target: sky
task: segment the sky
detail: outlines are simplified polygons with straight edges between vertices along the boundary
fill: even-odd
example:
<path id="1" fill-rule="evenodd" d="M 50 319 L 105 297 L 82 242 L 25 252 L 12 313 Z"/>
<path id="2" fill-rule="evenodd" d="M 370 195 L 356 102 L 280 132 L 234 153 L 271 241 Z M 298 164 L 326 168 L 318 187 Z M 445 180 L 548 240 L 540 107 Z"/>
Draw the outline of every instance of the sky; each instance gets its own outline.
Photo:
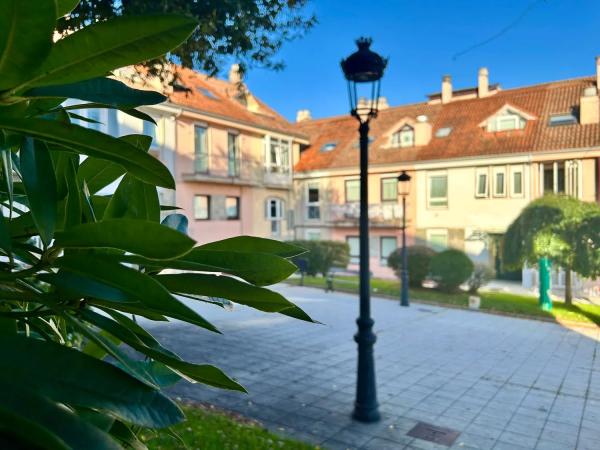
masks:
<path id="1" fill-rule="evenodd" d="M 291 121 L 295 120 L 297 109 L 310 109 L 314 118 L 345 114 L 349 111 L 346 86 L 339 64 L 342 59 L 356 50 L 355 39 L 363 35 L 373 38 L 372 49 L 390 59 L 381 85 L 382 93 L 392 106 L 423 101 L 427 94 L 440 91 L 441 77 L 445 74 L 451 75 L 454 89 L 476 86 L 478 67 L 488 67 L 490 74 L 490 83 L 499 83 L 504 89 L 548 81 L 591 75 L 595 73 L 595 56 L 600 54 L 600 0 L 400 0 L 312 0 L 307 9 L 316 13 L 319 22 L 303 39 L 285 43 L 278 56 L 287 65 L 281 72 L 252 67 L 245 80 L 252 92 Z M 490 42 L 454 57 L 459 53 L 489 39 L 508 27 L 507 31 Z"/>

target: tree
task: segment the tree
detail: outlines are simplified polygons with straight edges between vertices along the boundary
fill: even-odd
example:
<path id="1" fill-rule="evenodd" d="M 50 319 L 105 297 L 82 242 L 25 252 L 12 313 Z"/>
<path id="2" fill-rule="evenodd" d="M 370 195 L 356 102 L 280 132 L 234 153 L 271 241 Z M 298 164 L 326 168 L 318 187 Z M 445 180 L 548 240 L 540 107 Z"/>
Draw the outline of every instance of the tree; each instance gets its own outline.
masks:
<path id="1" fill-rule="evenodd" d="M 279 294 L 263 287 L 287 278 L 296 268 L 288 259 L 304 251 L 293 245 L 259 238 L 239 237 L 200 246 L 181 231 L 183 221 L 174 216 L 161 223 L 157 186 L 174 188 L 174 180 L 166 167 L 148 153 L 152 138 L 138 134 L 117 138 L 73 124 L 73 108 L 61 106 L 67 97 L 92 102 L 92 107 L 118 108 L 139 119 L 153 120 L 134 108 L 165 101 L 159 93 L 133 89 L 104 75 L 117 68 L 159 56 L 185 40 L 197 28 L 196 20 L 180 15 L 126 16 L 92 24 L 53 43 L 55 20 L 77 2 L 73 0 L 0 0 L 0 424 L 0 448 L 98 449 L 145 448 L 134 433 L 142 427 L 162 428 L 184 420 L 183 411 L 160 390 L 182 378 L 220 388 L 244 391 L 242 386 L 213 365 L 188 362 L 163 346 L 131 317 L 135 315 L 156 321 L 177 319 L 217 333 L 217 328 L 178 299 L 178 295 L 221 306 L 226 300 L 308 321 L 306 313 Z M 100 189 L 122 177 L 114 195 L 99 196 Z M 135 350 L 143 359 L 136 358 L 122 347 Z M 184 273 L 164 273 L 164 269 L 179 269 Z M 75 109 L 91 107 L 86 102 Z"/>
<path id="2" fill-rule="evenodd" d="M 119 16 L 169 12 L 183 14 L 196 18 L 200 25 L 182 45 L 170 52 L 170 59 L 175 60 L 187 67 L 195 67 L 213 75 L 218 71 L 224 57 L 235 57 L 242 64 L 242 69 L 247 65 L 256 65 L 277 69 L 283 67 L 282 62 L 275 59 L 275 55 L 284 42 L 300 37 L 317 23 L 315 17 L 305 11 L 307 0 L 205 0 L 201 1 L 179 0 L 82 0 L 71 14 L 58 21 L 58 31 L 62 33 L 72 32 L 88 24 Z M 162 57 L 148 62 L 147 66 L 152 75 L 160 74 L 166 58 Z"/>
<path id="3" fill-rule="evenodd" d="M 547 195 L 531 202 L 521 213 L 509 227 L 504 237 L 504 261 L 507 266 L 515 269 L 527 264 L 534 265 L 541 257 L 548 257 L 565 270 L 565 303 L 572 304 L 572 271 L 584 277 L 594 277 L 600 275 L 600 256 L 598 252 L 600 241 L 598 226 L 600 222 L 600 207 L 594 203 L 582 201 L 572 197 L 560 195 Z"/>

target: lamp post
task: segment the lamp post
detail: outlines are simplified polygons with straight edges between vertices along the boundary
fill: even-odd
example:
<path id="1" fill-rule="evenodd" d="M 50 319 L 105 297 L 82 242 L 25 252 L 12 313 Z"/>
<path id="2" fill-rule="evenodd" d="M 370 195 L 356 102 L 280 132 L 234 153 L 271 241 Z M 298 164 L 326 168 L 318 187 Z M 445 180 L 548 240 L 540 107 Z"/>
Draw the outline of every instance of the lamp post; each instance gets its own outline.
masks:
<path id="1" fill-rule="evenodd" d="M 358 345 L 357 387 L 353 418 L 363 422 L 374 422 L 380 419 L 377 398 L 373 348 L 376 338 L 372 330 L 374 324 L 370 312 L 369 232 L 368 227 L 368 146 L 369 121 L 377 116 L 380 81 L 388 61 L 370 50 L 371 39 L 361 38 L 356 41 L 359 50 L 340 62 L 347 81 L 351 115 L 359 121 L 360 149 L 360 208 L 359 235 L 360 269 L 359 273 L 360 287 L 360 313 L 357 321 L 358 331 L 354 338 Z M 359 97 L 361 91 L 368 95 Z"/>
<path id="2" fill-rule="evenodd" d="M 402 198 L 402 259 L 401 282 L 401 295 L 400 302 L 401 306 L 409 307 L 408 269 L 408 261 L 406 241 L 406 199 L 410 191 L 410 186 L 411 176 L 406 173 L 406 171 L 402 171 L 398 177 L 399 191 L 400 195 Z"/>

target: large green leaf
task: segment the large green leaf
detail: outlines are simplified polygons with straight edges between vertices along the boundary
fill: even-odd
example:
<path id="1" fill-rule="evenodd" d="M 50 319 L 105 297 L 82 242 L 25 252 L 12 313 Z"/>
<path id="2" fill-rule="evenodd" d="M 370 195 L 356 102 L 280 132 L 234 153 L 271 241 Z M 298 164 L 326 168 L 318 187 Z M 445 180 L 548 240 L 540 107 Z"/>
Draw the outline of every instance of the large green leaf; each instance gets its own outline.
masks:
<path id="1" fill-rule="evenodd" d="M 41 67 L 41 75 L 30 80 L 27 85 L 36 86 L 70 83 L 103 76 L 112 70 L 138 63 L 161 56 L 183 42 L 193 31 L 198 24 L 194 19 L 179 15 L 149 15 L 135 17 L 129 16 L 116 18 L 109 21 L 95 23 L 60 40 L 54 45 L 50 54 Z"/>
<path id="2" fill-rule="evenodd" d="M 57 13 L 57 17 L 59 18 L 71 12 L 77 5 L 80 1 L 81 0 L 55 0 L 56 4 Z"/>
<path id="3" fill-rule="evenodd" d="M 47 97 L 72 98 L 92 102 L 96 102 L 128 109 L 143 105 L 152 105 L 164 102 L 167 98 L 159 93 L 154 91 L 134 89 L 117 80 L 108 78 L 95 78 L 74 83 L 40 87 L 31 89 L 23 94 L 24 97 Z"/>
<path id="4" fill-rule="evenodd" d="M 156 185 L 169 188 L 174 188 L 174 180 L 168 169 L 157 159 L 120 139 L 107 135 L 98 131 L 67 123 L 41 119 L 11 119 L 0 117 L 0 127 L 9 130 L 62 146 L 75 152 L 112 161 L 123 166 L 133 175 L 143 180 Z"/>
<path id="5" fill-rule="evenodd" d="M 62 269 L 123 291 L 129 298 L 137 300 L 142 311 L 146 309 L 149 313 L 157 313 L 194 324 L 212 331 L 219 332 L 216 328 L 191 309 L 176 299 L 159 283 L 148 275 L 117 263 L 98 254 L 93 258 L 86 254 L 74 254 L 64 256 L 54 261 L 55 266 Z M 128 303 L 118 304 L 112 302 L 103 304 L 125 311 L 129 308 L 135 306 Z"/>
<path id="6" fill-rule="evenodd" d="M 37 0 L 33 1 L 13 0 L 0 0 L 0 91 L 12 88 L 37 71 L 40 65 L 47 57 L 52 47 L 52 37 L 56 19 L 56 8 L 54 0 Z"/>
<path id="7" fill-rule="evenodd" d="M 305 249 L 292 244 L 274 240 L 249 236 L 239 236 L 206 244 L 199 247 L 199 249 L 206 250 L 232 251 L 252 253 L 257 252 L 274 254 L 281 257 L 290 258 L 306 252 Z"/>
<path id="8" fill-rule="evenodd" d="M 129 175 L 125 175 L 119 184 L 115 192 L 112 196 L 104 212 L 104 219 L 125 218 L 146 220 L 151 222 L 158 223 L 160 219 L 160 204 L 157 190 L 155 186 L 137 179 Z"/>
<path id="9" fill-rule="evenodd" d="M 168 426 L 179 422 L 183 419 L 183 415 L 177 406 L 165 396 L 110 364 L 55 343 L 17 336 L 5 337 L 0 342 L 0 353 L 4 356 L 0 361 L 0 373 L 9 374 L 23 385 L 36 389 L 45 396 L 59 402 L 106 411 L 125 421 L 143 426 L 158 427 Z"/>
<path id="10" fill-rule="evenodd" d="M 237 280 L 231 277 L 196 273 L 181 273 L 179 274 L 167 274 L 153 276 L 158 281 L 170 291 L 183 294 L 202 295 L 223 298 L 267 312 L 277 312 L 296 306 L 279 293 L 263 288 L 254 286 Z"/>
<path id="11" fill-rule="evenodd" d="M 101 103 L 83 103 L 85 104 L 80 104 L 65 106 L 61 108 L 67 111 L 86 109 L 117 109 L 133 117 L 141 120 L 150 122 L 157 125 L 156 121 L 149 115 L 138 110 L 134 108 L 124 108 L 111 106 Z"/>
<path id="12" fill-rule="evenodd" d="M 179 232 L 155 222 L 130 219 L 111 219 L 99 222 L 82 224 L 56 234 L 56 245 L 61 247 L 78 248 L 89 248 L 102 247 L 119 249 L 142 255 L 150 258 L 165 259 L 178 257 L 188 252 L 194 245 L 194 240 Z"/>
<path id="13" fill-rule="evenodd" d="M 48 246 L 54 234 L 56 223 L 56 208 L 57 198 L 56 181 L 53 164 L 48 150 L 43 142 L 35 142 L 32 138 L 26 137 L 20 151 L 20 162 L 23 182 L 28 198 L 33 220 L 45 245 Z"/>
<path id="14" fill-rule="evenodd" d="M 4 404 L 0 400 L 0 448 L 15 449 L 24 449 L 29 448 L 51 450 L 71 450 L 71 448 L 59 437 L 34 419 L 20 415 Z M 22 397 L 17 400 L 22 401 Z"/>

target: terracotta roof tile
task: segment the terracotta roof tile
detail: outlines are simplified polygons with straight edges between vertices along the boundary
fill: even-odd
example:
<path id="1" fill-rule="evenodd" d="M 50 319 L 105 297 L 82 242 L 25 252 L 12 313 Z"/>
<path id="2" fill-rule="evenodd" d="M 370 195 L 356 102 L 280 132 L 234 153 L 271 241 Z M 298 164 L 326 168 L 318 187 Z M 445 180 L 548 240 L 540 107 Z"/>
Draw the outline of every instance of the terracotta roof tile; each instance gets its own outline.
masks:
<path id="1" fill-rule="evenodd" d="M 371 164 L 397 163 L 528 152 L 593 147 L 600 147 L 600 124 L 548 126 L 549 117 L 553 114 L 570 112 L 577 109 L 584 88 L 594 84 L 596 80 L 592 76 L 501 91 L 488 97 L 457 101 L 445 104 L 434 104 L 422 103 L 391 108 L 381 111 L 378 118 L 371 122 L 371 135 L 374 139 L 370 146 L 369 160 Z M 298 172 L 333 168 L 358 167 L 358 149 L 356 144 L 358 140 L 357 121 L 349 115 L 331 118 L 301 122 L 297 124 L 299 130 L 309 135 L 311 144 L 302 154 L 294 169 Z M 399 121 L 408 116 L 414 119 L 419 115 L 426 115 L 432 126 L 432 140 L 425 146 L 406 148 L 387 148 L 385 135 Z M 489 132 L 479 125 L 507 104 L 537 118 L 528 121 L 524 130 Z M 435 136 L 437 130 L 445 127 L 452 127 L 451 135 L 439 138 Z M 336 149 L 323 153 L 320 148 L 328 142 L 337 142 Z"/>

